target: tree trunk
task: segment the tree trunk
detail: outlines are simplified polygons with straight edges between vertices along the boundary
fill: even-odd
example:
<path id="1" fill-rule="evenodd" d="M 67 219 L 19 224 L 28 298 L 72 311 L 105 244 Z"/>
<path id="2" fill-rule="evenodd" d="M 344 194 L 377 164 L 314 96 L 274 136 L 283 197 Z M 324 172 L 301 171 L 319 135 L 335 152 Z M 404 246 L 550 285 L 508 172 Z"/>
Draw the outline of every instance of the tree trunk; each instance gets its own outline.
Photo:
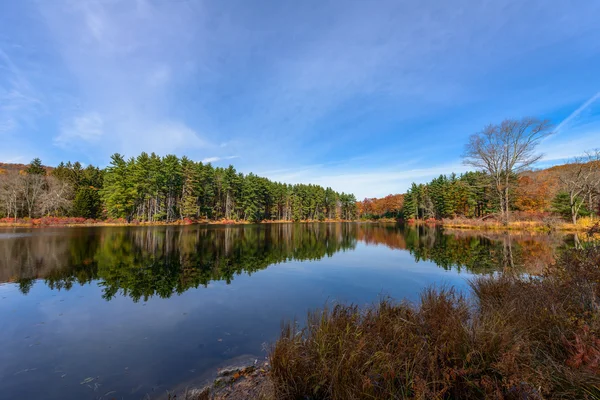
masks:
<path id="1" fill-rule="evenodd" d="M 509 211 L 509 194 L 508 181 L 507 184 L 505 188 L 504 196 L 505 206 L 505 218 L 504 225 L 508 225 L 509 221 L 509 216 L 510 218 Z"/>
<path id="2" fill-rule="evenodd" d="M 576 224 L 577 220 L 578 208 L 577 210 L 576 203 L 576 196 L 572 193 L 570 193 L 570 206 L 572 219 L 572 223 L 575 224 Z"/>
<path id="3" fill-rule="evenodd" d="M 502 224 L 503 223 L 505 222 L 504 201 L 504 198 L 502 189 L 499 189 L 498 191 L 500 210 Z"/>

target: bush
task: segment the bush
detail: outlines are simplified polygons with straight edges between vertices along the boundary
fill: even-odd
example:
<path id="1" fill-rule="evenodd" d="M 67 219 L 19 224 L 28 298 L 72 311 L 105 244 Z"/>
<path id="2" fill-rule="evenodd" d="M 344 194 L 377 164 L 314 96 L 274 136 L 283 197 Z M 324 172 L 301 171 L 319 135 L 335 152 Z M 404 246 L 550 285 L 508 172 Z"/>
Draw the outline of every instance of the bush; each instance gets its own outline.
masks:
<path id="1" fill-rule="evenodd" d="M 309 314 L 307 326 L 300 331 L 292 323 L 284 326 L 281 337 L 271 349 L 270 360 L 272 367 L 271 375 L 278 399 L 381 399 L 400 398 L 423 399 L 483 399 L 600 398 L 600 248 L 592 247 L 582 251 L 570 250 L 540 277 L 521 278 L 511 275 L 480 278 L 472 282 L 472 295 L 468 299 L 449 288 L 424 290 L 418 305 L 385 300 L 365 310 L 352 306 L 340 305 Z"/>

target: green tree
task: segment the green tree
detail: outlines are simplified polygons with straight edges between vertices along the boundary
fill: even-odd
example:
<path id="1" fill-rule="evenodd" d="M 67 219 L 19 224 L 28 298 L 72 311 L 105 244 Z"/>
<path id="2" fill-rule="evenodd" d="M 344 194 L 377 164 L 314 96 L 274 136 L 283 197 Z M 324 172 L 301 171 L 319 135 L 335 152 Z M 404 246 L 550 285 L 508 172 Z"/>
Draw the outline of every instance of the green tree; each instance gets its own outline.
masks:
<path id="1" fill-rule="evenodd" d="M 552 211 L 560 215 L 564 218 L 573 220 L 573 209 L 576 213 L 575 222 L 577 217 L 582 216 L 589 216 L 591 213 L 587 208 L 583 200 L 579 197 L 574 197 L 573 202 L 571 200 L 571 196 L 568 192 L 564 191 L 559 191 L 554 198 L 551 205 Z"/>
<path id="2" fill-rule="evenodd" d="M 183 183 L 182 187 L 181 204 L 181 218 L 195 218 L 199 215 L 198 199 L 199 197 L 197 192 L 199 180 L 198 174 L 198 170 L 193 162 L 185 157 L 181 158 L 182 174 L 182 179 Z"/>
<path id="3" fill-rule="evenodd" d="M 34 158 L 26 170 L 27 174 L 32 175 L 46 175 L 46 170 L 43 166 L 40 158 Z"/>
<path id="4" fill-rule="evenodd" d="M 108 216 L 116 218 L 132 218 L 137 194 L 134 185 L 132 169 L 134 164 L 134 160 L 125 161 L 122 155 L 115 153 L 111 158 L 111 163 L 106 169 L 103 188 L 100 193 L 106 209 Z"/>
<path id="5" fill-rule="evenodd" d="M 77 191 L 73 203 L 73 214 L 80 217 L 96 219 L 101 216 L 101 199 L 97 189 L 90 186 L 81 186 Z"/>

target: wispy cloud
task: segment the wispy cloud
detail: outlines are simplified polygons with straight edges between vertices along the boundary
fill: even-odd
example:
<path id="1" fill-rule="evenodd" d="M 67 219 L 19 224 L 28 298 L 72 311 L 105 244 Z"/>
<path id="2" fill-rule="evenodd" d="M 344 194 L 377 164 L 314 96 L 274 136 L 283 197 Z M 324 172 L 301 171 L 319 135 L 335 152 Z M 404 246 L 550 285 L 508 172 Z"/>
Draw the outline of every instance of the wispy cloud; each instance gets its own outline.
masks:
<path id="1" fill-rule="evenodd" d="M 177 114 L 178 109 L 173 107 L 172 97 L 182 82 L 177 80 L 185 76 L 181 61 L 185 54 L 179 49 L 183 35 L 190 26 L 185 20 L 178 19 L 182 14 L 173 12 L 173 8 L 180 8 L 181 4 L 170 7 L 155 7 L 153 3 L 142 0 L 136 2 L 120 1 L 78 1 L 62 0 L 51 4 L 37 3 L 57 50 L 68 69 L 69 75 L 77 84 L 75 108 L 62 110 L 65 122 L 53 139 L 54 144 L 64 149 L 72 148 L 71 140 L 77 141 L 81 152 L 97 155 L 91 161 L 104 160 L 112 151 L 134 156 L 141 151 L 195 155 L 201 150 L 215 147 L 202 131 L 202 124 L 197 124 L 193 127 Z M 166 35 L 156 27 L 167 27 L 171 33 Z M 93 109 L 92 114 L 81 109 Z"/>
<path id="2" fill-rule="evenodd" d="M 297 2 L 293 3 L 232 1 L 224 2 L 135 0 L 57 0 L 43 1 L 0 2 L 0 134 L 10 132 L 12 155 L 47 152 L 56 160 L 68 158 L 104 165 L 113 151 L 133 156 L 141 151 L 184 155 L 207 162 L 231 161 L 236 153 L 235 167 L 244 172 L 270 171 L 269 178 L 318 183 L 366 196 L 402 192 L 410 182 L 461 169 L 459 158 L 465 138 L 487 123 L 525 115 L 549 115 L 589 95 L 589 76 L 593 76 L 600 33 L 596 28 L 600 2 L 587 2 L 576 7 L 561 0 L 550 7 L 544 0 L 516 3 L 509 0 L 476 3 L 468 0 L 452 0 L 440 3 L 382 0 L 376 8 L 359 1 Z M 564 155 L 569 144 L 587 145 L 596 131 L 591 125 L 584 129 L 580 121 L 598 101 L 598 93 L 559 124 L 560 135 L 545 144 L 549 158 Z M 21 47 L 8 48 L 2 39 L 8 37 Z M 401 161 L 419 159 L 409 165 Z"/>
<path id="3" fill-rule="evenodd" d="M 54 138 L 54 143 L 61 147 L 71 148 L 83 145 L 85 146 L 97 144 L 104 134 L 103 127 L 103 120 L 99 114 L 94 112 L 90 112 L 80 116 L 75 117 L 71 120 L 62 126 L 60 134 Z"/>
<path id="4" fill-rule="evenodd" d="M 201 160 L 203 164 L 204 163 L 212 163 L 225 160 L 230 160 L 235 159 L 240 157 L 238 156 L 230 156 L 222 157 L 214 156 L 212 157 L 208 157 Z"/>
<path id="5" fill-rule="evenodd" d="M 0 48 L 0 74 L 4 76 L 0 80 L 0 134 L 13 131 L 24 125 L 31 127 L 34 121 L 44 110 L 44 106 L 37 93 L 25 75 L 18 66 L 14 63 L 9 55 Z"/>
<path id="6" fill-rule="evenodd" d="M 598 92 L 566 117 L 557 126 L 555 130 L 555 134 L 550 136 L 541 144 L 540 149 L 544 154 L 543 162 L 547 164 L 554 164 L 564 162 L 575 157 L 580 156 L 585 152 L 599 147 L 600 140 L 600 110 L 597 106 L 600 98 L 600 92 Z"/>
<path id="7" fill-rule="evenodd" d="M 561 122 L 557 126 L 555 129 L 555 132 L 558 133 L 565 128 L 569 126 L 580 114 L 591 106 L 595 102 L 600 98 L 600 91 L 599 91 L 568 116 Z"/>
<path id="8" fill-rule="evenodd" d="M 460 173 L 465 172 L 469 169 L 459 162 L 445 163 L 430 167 L 422 168 L 408 167 L 404 164 L 387 165 L 383 167 L 372 168 L 365 171 L 354 165 L 341 165 L 334 169 L 323 166 L 313 166 L 305 168 L 299 168 L 294 171 L 287 171 L 267 173 L 266 176 L 273 180 L 292 183 L 314 183 L 331 187 L 336 190 L 354 193 L 360 199 L 367 197 L 381 197 L 389 194 L 404 193 L 413 182 L 424 183 L 441 174 Z"/>

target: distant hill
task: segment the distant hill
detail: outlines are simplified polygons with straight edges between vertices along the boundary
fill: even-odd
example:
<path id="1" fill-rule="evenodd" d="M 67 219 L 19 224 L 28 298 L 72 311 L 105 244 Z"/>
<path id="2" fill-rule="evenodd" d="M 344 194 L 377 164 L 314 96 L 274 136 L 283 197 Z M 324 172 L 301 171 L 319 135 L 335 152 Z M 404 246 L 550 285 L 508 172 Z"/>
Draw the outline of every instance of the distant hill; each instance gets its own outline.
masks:
<path id="1" fill-rule="evenodd" d="M 24 171 L 29 165 L 30 164 L 8 163 L 4 163 L 0 162 L 0 173 L 4 173 L 6 172 L 13 171 L 17 172 Z M 55 167 L 47 166 L 42 166 L 46 169 L 47 173 L 51 172 L 54 168 Z"/>

